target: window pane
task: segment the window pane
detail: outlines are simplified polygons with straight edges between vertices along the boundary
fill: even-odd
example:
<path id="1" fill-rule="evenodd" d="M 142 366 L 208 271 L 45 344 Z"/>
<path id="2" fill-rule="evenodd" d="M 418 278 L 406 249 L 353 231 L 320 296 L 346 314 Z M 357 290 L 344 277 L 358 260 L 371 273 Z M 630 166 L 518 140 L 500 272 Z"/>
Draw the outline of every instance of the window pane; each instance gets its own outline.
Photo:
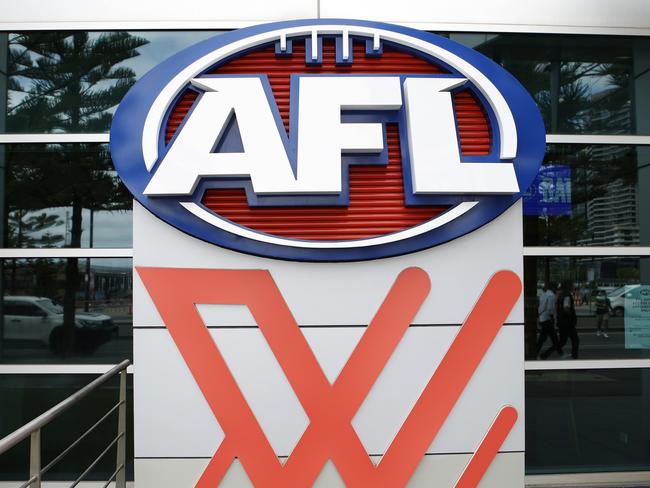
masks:
<path id="1" fill-rule="evenodd" d="M 130 86 L 149 69 L 181 49 L 219 33 L 215 31 L 75 32 L 52 31 L 8 33 L 0 34 L 0 76 L 8 76 L 0 82 L 0 89 L 7 90 L 7 108 L 0 106 L 0 112 L 7 112 L 6 122 L 0 116 L 0 132 L 102 132 L 108 130 L 113 111 Z M 595 36 L 451 33 L 445 35 L 478 50 L 504 66 L 520 80 L 538 102 L 550 133 L 575 133 L 650 134 L 650 99 L 644 95 L 650 88 L 650 80 L 647 76 L 650 43 L 649 39 L 614 36 Z"/>
<path id="2" fill-rule="evenodd" d="M 650 50 L 648 39 L 601 36 L 544 35 L 522 34 L 450 34 L 450 38 L 478 50 L 506 68 L 527 88 L 538 104 L 544 118 L 547 131 L 553 133 L 650 134 L 648 107 L 650 101 L 646 95 L 650 86 L 650 80 L 642 74 L 649 68 L 647 55 Z"/>
<path id="3" fill-rule="evenodd" d="M 530 246 L 629 246 L 650 245 L 650 148 L 641 146 L 611 145 L 548 145 L 544 163 L 537 178 L 528 191 L 523 203 L 524 223 L 524 244 Z"/>
<path id="4" fill-rule="evenodd" d="M 616 369 L 604 370 L 526 371 L 526 474 L 650 470 L 650 369 Z"/>
<path id="5" fill-rule="evenodd" d="M 132 197 L 119 179 L 113 167 L 107 144 L 0 144 L 0 163 L 4 161 L 5 200 L 4 231 L 4 247 L 13 248 L 56 247 L 132 247 Z"/>
<path id="6" fill-rule="evenodd" d="M 75 133 L 108 131 L 115 107 L 137 79 L 154 66 L 183 48 L 217 34 L 217 31 L 167 32 L 117 32 L 51 31 L 0 34 L 5 39 L 0 39 L 0 75 L 6 77 L 7 107 L 0 112 L 6 115 L 5 127 L 0 126 L 0 131 L 14 133 L 69 132 Z M 0 101 L 6 97 L 0 93 Z"/>
<path id="7" fill-rule="evenodd" d="M 0 438 L 9 434 L 96 379 L 96 375 L 48 375 L 4 374 L 0 376 Z M 119 387 L 119 378 L 115 377 L 42 429 L 42 465 L 48 464 L 80 435 L 97 421 L 118 401 Z M 75 480 L 108 445 L 117 436 L 117 412 L 113 414 L 46 474 L 44 480 Z M 29 438 L 0 456 L 0 481 L 26 481 L 28 477 L 29 459 Z M 133 480 L 133 422 L 132 379 L 129 374 L 127 384 L 127 479 Z M 114 447 L 88 475 L 88 480 L 105 481 L 116 469 Z"/>
<path id="8" fill-rule="evenodd" d="M 81 259 L 34 258 L 30 259 L 6 259 L 1 261 L 4 293 L 3 311 L 0 318 L 0 363 L 92 363 L 109 364 L 132 358 L 132 260 L 127 258 Z"/>
<path id="9" fill-rule="evenodd" d="M 576 256 L 572 257 L 524 257 L 524 283 L 526 343 L 526 359 L 621 359 L 650 357 L 650 257 L 607 257 Z M 546 286 L 555 293 L 551 299 L 545 290 Z M 552 319 L 546 312 L 552 310 Z"/>

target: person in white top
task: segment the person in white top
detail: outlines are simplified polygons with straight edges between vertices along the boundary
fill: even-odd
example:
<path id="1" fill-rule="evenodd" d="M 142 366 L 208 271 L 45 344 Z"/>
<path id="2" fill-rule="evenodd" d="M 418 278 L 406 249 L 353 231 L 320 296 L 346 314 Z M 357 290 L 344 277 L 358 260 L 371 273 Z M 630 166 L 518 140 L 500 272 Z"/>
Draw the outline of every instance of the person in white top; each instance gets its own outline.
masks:
<path id="1" fill-rule="evenodd" d="M 542 359 L 546 359 L 555 349 L 561 357 L 563 354 L 556 331 L 555 326 L 557 310 L 556 305 L 556 296 L 554 291 L 557 286 L 553 283 L 547 283 L 544 288 L 544 292 L 541 296 L 539 300 L 538 312 L 540 331 L 536 347 L 536 356 L 539 355 L 542 348 L 547 338 L 551 338 L 552 346 L 539 356 Z"/>

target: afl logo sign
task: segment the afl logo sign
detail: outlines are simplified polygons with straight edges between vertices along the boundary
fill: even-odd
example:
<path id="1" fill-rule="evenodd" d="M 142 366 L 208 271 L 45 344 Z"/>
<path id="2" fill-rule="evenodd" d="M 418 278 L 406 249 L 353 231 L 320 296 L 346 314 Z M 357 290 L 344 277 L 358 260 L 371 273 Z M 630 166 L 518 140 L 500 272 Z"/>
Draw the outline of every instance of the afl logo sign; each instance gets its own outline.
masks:
<path id="1" fill-rule="evenodd" d="M 528 93 L 509 73 L 479 53 L 447 39 L 416 30 L 372 22 L 340 20 L 289 21 L 252 27 L 220 35 L 184 50 L 154 68 L 133 87 L 117 109 L 111 130 L 111 152 L 117 170 L 134 197 L 154 214 L 184 232 L 220 246 L 262 256 L 309 261 L 347 261 L 379 258 L 417 251 L 454 239 L 492 220 L 514 203 L 533 181 L 544 154 L 545 136 L 540 113 Z"/>

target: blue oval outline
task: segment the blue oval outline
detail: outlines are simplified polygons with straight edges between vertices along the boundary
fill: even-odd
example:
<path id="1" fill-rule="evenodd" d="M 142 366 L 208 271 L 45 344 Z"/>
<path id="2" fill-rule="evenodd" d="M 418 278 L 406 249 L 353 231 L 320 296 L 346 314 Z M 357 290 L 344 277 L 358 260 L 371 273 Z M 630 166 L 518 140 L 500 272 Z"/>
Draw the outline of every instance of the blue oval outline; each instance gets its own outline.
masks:
<path id="1" fill-rule="evenodd" d="M 110 130 L 110 153 L 119 176 L 137 201 L 159 218 L 185 233 L 224 248 L 264 257 L 296 261 L 325 262 L 362 261 L 397 256 L 418 251 L 448 242 L 480 228 L 500 215 L 518 200 L 532 183 L 542 162 L 545 150 L 545 128 L 537 106 L 525 88 L 505 69 L 476 51 L 443 37 L 414 29 L 385 23 L 345 19 L 315 19 L 278 22 L 253 26 L 218 35 L 182 50 L 156 66 L 140 79 L 129 91 L 116 110 Z M 479 203 L 465 214 L 441 227 L 419 235 L 390 243 L 359 248 L 325 249 L 300 248 L 252 240 L 217 228 L 194 216 L 178 204 L 179 198 L 145 197 L 143 191 L 152 174 L 146 170 L 141 144 L 144 121 L 151 105 L 159 93 L 178 72 L 197 59 L 219 48 L 244 38 L 274 30 L 305 25 L 315 26 L 328 24 L 361 26 L 386 30 L 411 36 L 441 47 L 466 60 L 486 76 L 500 92 L 511 110 L 517 131 L 517 154 L 513 161 L 521 191 L 514 195 L 487 195 L 478 197 Z"/>

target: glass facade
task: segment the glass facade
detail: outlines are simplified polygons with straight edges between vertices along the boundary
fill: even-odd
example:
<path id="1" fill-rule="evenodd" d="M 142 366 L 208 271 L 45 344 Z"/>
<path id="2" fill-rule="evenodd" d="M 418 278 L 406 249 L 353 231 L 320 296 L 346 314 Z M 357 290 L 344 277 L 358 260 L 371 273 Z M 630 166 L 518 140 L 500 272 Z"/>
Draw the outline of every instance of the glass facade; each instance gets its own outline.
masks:
<path id="1" fill-rule="evenodd" d="M 650 206 L 641 205 L 642 199 L 650 189 L 650 177 L 648 148 L 643 146 L 607 145 L 551 144 L 547 148 L 544 164 L 540 173 L 524 199 L 524 245 L 532 246 L 650 246 Z"/>
<path id="2" fill-rule="evenodd" d="M 526 376 L 526 469 L 528 474 L 650 470 L 650 369 L 598 369 L 594 370 L 575 370 L 527 371 Z"/>
<path id="3" fill-rule="evenodd" d="M 531 474 L 650 470 L 650 361 L 650 309 L 650 143 L 617 141 L 620 135 L 650 135 L 650 37 L 531 34 L 441 33 L 483 53 L 510 71 L 529 91 L 540 108 L 549 135 L 565 135 L 563 143 L 548 143 L 544 166 L 523 201 L 524 287 L 526 354 L 526 472 Z M 15 368 L 31 364 L 82 365 L 115 363 L 132 357 L 132 261 L 119 252 L 132 247 L 131 197 L 115 176 L 106 144 L 84 142 L 84 134 L 108 132 L 114 109 L 131 86 L 152 67 L 179 50 L 219 33 L 215 31 L 52 31 L 0 32 L 0 132 L 7 137 L 0 147 L 0 253 L 1 296 L 0 303 L 0 365 L 15 365 L 13 373 L 0 373 L 0 436 L 7 434 L 92 380 L 92 375 L 62 374 L 15 374 Z M 44 460 L 50 459 L 105 411 L 117 395 L 113 384 L 84 404 L 81 416 L 75 408 L 44 433 Z M 26 478 L 27 442 L 0 457 L 0 480 Z M 89 439 L 90 446 L 73 454 L 74 464 L 63 464 L 49 479 L 68 479 L 99 452 L 100 439 Z M 555 295 L 557 319 L 551 330 L 540 327 L 539 318 L 540 297 L 549 290 Z M 73 143 L 23 143 L 18 136 L 68 133 Z M 570 369 L 583 360 L 600 361 L 597 369 Z M 87 258 L 89 248 L 106 248 L 108 258 Z M 13 257 L 16 250 L 45 252 L 44 257 Z M 99 479 L 112 472 L 110 461 L 95 473 Z M 106 441 L 113 438 L 110 427 L 96 434 Z M 75 248 L 73 257 L 61 257 L 60 248 Z M 599 135 L 602 140 L 584 140 L 585 135 Z M 556 249 L 540 256 L 539 247 Z M 631 368 L 620 360 L 640 361 Z"/>
<path id="4" fill-rule="evenodd" d="M 34 32 L 4 33 L 7 49 L 0 56 L 0 76 L 6 76 L 7 91 L 4 127 L 0 124 L 0 131 L 10 133 L 45 133 L 50 132 L 91 133 L 108 132 L 114 110 L 133 83 L 150 69 L 177 51 L 219 33 L 214 31 L 170 32 L 113 32 L 56 31 L 52 32 Z"/>
<path id="5" fill-rule="evenodd" d="M 63 400 L 95 379 L 96 375 L 26 374 L 0 374 L 0 438 L 4 437 Z M 52 460 L 111 409 L 118 402 L 119 378 L 115 377 L 51 423 L 42 432 L 42 460 L 44 466 Z M 45 475 L 45 481 L 74 480 L 105 448 L 117 436 L 117 414 L 115 412 Z M 26 480 L 29 476 L 29 438 L 0 456 L 0 481 Z M 114 453 L 109 453 L 89 473 L 88 480 L 105 481 L 115 469 Z M 132 381 L 128 380 L 127 385 L 127 433 L 133 432 Z M 133 479 L 133 436 L 127 436 L 127 479 Z"/>
<path id="6" fill-rule="evenodd" d="M 90 247 L 127 248 L 132 247 L 132 197 L 119 179 L 113 167 L 107 144 L 0 144 L 0 162 L 4 160 L 5 203 L 4 208 L 4 247 L 12 248 Z"/>
<path id="7" fill-rule="evenodd" d="M 561 257 L 525 257 L 525 318 L 527 359 L 623 359 L 650 358 L 650 324 L 645 306 L 650 306 L 650 257 L 626 256 L 622 257 L 565 256 Z M 575 321 L 564 321 L 558 314 L 556 335 L 542 333 L 538 318 L 538 305 L 545 288 L 555 291 L 556 301 L 568 300 L 575 312 Z"/>
<path id="8" fill-rule="evenodd" d="M 1 262 L 3 279 L 4 299 L 0 305 L 3 313 L 0 317 L 0 363 L 43 363 L 47 364 L 78 363 L 114 364 L 126 359 L 132 359 L 132 264 L 129 258 L 84 259 L 80 258 L 34 258 L 30 259 L 6 259 Z"/>
<path id="9" fill-rule="evenodd" d="M 636 76 L 646 69 L 644 57 L 649 47 L 647 38 L 554 35 L 542 34 L 472 34 L 462 33 L 448 35 L 453 39 L 481 52 L 506 68 L 526 87 L 538 104 L 549 133 L 576 134 L 650 134 L 648 124 L 638 124 L 636 114 L 644 108 L 645 98 L 644 90 L 646 81 Z"/>

